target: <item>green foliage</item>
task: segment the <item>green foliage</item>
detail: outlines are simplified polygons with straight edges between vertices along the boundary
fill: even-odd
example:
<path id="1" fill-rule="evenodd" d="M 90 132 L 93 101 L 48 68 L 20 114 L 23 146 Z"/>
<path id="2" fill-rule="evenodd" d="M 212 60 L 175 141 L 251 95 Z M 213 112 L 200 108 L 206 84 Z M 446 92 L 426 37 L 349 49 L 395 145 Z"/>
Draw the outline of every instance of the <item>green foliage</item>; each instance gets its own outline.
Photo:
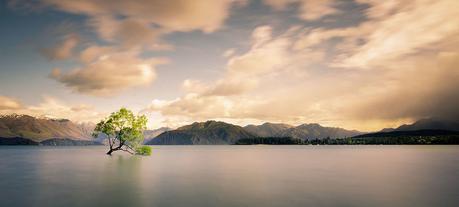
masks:
<path id="1" fill-rule="evenodd" d="M 152 148 L 149 146 L 148 146 L 145 145 L 141 146 L 137 148 L 136 149 L 136 154 L 141 155 L 151 155 L 152 151 Z"/>
<path id="2" fill-rule="evenodd" d="M 147 119 L 145 115 L 139 116 L 134 115 L 133 112 L 125 108 L 122 108 L 118 111 L 113 113 L 108 117 L 98 123 L 95 129 L 94 128 L 93 136 L 97 136 L 101 133 L 105 134 L 108 138 L 110 149 L 110 151 L 106 154 L 110 154 L 114 151 L 121 150 L 126 151 L 133 154 L 135 150 L 141 145 L 144 139 L 143 132 L 146 128 Z"/>

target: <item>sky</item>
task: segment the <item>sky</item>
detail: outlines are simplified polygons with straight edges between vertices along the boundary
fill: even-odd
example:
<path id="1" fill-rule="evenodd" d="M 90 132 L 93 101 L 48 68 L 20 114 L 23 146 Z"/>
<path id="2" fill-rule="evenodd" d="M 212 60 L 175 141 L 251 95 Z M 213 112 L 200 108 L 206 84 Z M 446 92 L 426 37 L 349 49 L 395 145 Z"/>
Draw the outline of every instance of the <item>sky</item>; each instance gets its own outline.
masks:
<path id="1" fill-rule="evenodd" d="M 365 131 L 373 131 L 425 118 L 459 119 L 459 1 L 455 0 L 233 0 L 129 0 L 12 0 L 0 3 L 0 114 L 23 114 L 68 119 L 78 122 L 96 122 L 122 106 L 149 117 L 148 128 L 170 127 L 174 128 L 197 121 L 218 120 L 240 125 L 270 122 L 292 124 L 315 123 Z"/>

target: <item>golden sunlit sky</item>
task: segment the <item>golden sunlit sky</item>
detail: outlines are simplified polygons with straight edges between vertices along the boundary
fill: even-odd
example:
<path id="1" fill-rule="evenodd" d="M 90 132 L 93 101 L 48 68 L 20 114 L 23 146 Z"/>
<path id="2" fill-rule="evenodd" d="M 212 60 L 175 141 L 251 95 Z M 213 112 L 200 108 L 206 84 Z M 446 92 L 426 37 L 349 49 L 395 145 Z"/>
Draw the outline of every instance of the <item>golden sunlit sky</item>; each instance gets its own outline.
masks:
<path id="1" fill-rule="evenodd" d="M 312 123 L 367 131 L 396 126 L 423 118 L 434 117 L 457 120 L 459 112 L 459 1 L 455 0 L 255 0 L 132 0 L 13 0 L 0 2 L 0 114 L 16 113 L 69 119 L 78 122 L 95 122 L 123 106 L 149 117 L 149 128 L 176 127 L 197 121 L 218 120 L 241 125 L 280 122 L 294 125 Z"/>

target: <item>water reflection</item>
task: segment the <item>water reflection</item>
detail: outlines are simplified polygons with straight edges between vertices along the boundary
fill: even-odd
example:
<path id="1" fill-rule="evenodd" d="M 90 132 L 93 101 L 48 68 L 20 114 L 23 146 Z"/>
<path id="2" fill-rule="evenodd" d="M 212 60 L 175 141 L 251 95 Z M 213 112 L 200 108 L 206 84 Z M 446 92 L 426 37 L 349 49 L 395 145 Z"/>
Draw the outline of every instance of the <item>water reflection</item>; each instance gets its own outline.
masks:
<path id="1" fill-rule="evenodd" d="M 207 146 L 162 146 L 154 148 L 153 155 L 149 157 L 133 156 L 119 153 L 112 156 L 106 156 L 103 147 L 0 147 L 0 183 L 2 206 L 456 206 L 459 201 L 459 147 L 455 146 Z"/>

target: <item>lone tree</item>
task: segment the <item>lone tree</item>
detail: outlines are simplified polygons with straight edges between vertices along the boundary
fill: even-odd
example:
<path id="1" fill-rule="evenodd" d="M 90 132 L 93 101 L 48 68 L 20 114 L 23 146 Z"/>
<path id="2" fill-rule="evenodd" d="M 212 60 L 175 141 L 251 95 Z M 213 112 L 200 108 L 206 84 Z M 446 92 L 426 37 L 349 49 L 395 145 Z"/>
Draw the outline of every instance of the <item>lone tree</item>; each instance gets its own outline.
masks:
<path id="1" fill-rule="evenodd" d="M 99 122 L 94 130 L 93 135 L 95 137 L 102 133 L 106 135 L 107 137 L 110 149 L 106 154 L 111 155 L 112 152 L 120 150 L 127 152 L 131 154 L 136 154 L 149 155 L 151 152 L 151 148 L 147 146 L 143 146 L 141 145 L 144 139 L 143 132 L 146 128 L 147 119 L 144 115 L 140 116 L 135 116 L 132 111 L 125 108 L 121 108 L 120 110 L 111 114 L 110 116 Z"/>

